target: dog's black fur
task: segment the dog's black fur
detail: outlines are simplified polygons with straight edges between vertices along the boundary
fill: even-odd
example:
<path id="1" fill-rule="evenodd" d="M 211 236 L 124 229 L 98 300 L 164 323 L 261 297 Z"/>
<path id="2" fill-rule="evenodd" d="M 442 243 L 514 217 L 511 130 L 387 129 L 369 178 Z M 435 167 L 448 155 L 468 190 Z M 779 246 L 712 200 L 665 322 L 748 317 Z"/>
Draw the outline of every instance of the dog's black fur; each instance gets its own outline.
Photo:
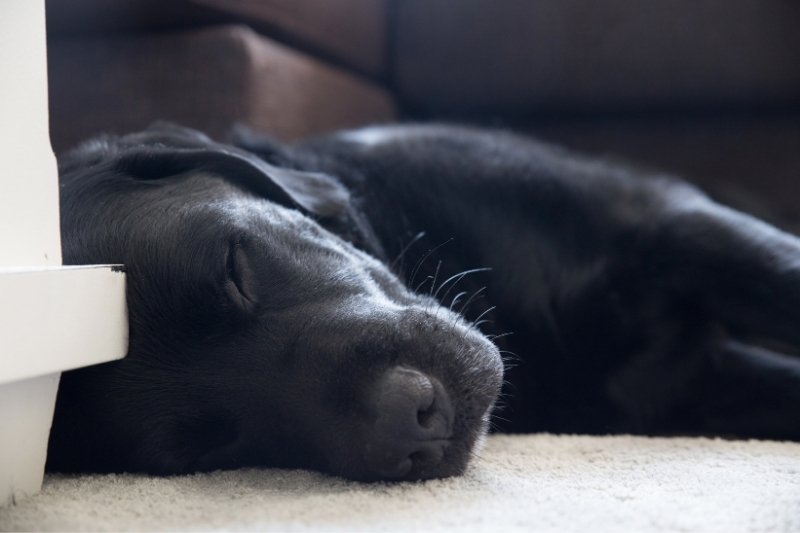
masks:
<path id="1" fill-rule="evenodd" d="M 800 439 L 800 361 L 762 346 L 800 347 L 800 244 L 796 238 L 712 201 L 690 185 L 666 176 L 645 176 L 507 133 L 445 126 L 397 126 L 342 133 L 288 147 L 240 130 L 233 146 L 214 143 L 199 132 L 161 123 L 139 133 L 92 140 L 60 158 L 65 263 L 122 263 L 127 266 L 131 345 L 127 359 L 63 375 L 47 462 L 51 470 L 174 473 L 254 465 L 316 468 L 356 479 L 417 479 L 460 474 L 483 435 L 503 379 L 502 352 L 508 367 L 493 425 L 504 431 L 683 433 Z"/>

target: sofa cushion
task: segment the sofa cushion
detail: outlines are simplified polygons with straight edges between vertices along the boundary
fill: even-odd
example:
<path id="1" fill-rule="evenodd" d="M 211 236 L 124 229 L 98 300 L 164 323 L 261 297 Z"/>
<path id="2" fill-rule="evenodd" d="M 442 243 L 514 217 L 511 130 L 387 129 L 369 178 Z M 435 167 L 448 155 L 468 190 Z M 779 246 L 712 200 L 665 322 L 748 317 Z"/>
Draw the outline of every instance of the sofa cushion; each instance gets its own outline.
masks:
<path id="1" fill-rule="evenodd" d="M 550 111 L 560 109 L 605 110 L 767 104 L 800 103 L 800 3 L 783 0 L 665 0 L 657 2 L 632 2 L 628 0 L 458 0 L 400 0 L 396 2 L 394 76 L 400 98 L 416 108 L 437 113 Z"/>
<path id="2" fill-rule="evenodd" d="M 248 25 L 263 34 L 325 60 L 373 77 L 381 77 L 384 73 L 385 65 L 387 13 L 387 0 L 170 0 L 166 2 L 158 0 L 46 0 L 48 33 L 58 36 L 129 32 L 128 33 L 196 27 L 200 25 L 239 24 Z"/>
<path id="3" fill-rule="evenodd" d="M 170 120 L 203 130 L 216 137 L 223 137 L 235 121 L 243 121 L 285 140 L 308 136 L 340 128 L 390 120 L 394 117 L 393 100 L 384 90 L 359 78 L 274 42 L 240 26 L 222 26 L 157 34 L 125 34 L 72 39 L 51 38 L 48 46 L 51 124 L 51 140 L 57 151 L 100 131 L 122 132 L 144 127 L 154 120 Z"/>

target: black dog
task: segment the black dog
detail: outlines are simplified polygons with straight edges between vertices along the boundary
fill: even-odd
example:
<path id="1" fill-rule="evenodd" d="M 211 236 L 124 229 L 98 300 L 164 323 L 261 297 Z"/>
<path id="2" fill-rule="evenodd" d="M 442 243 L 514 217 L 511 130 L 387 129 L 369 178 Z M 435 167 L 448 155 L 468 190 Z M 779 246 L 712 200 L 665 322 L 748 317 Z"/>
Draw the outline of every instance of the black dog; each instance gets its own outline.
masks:
<path id="1" fill-rule="evenodd" d="M 665 176 L 648 177 L 505 133 L 440 126 L 394 126 L 347 132 L 287 148 L 245 132 L 237 135 L 237 147 L 215 143 L 196 131 L 160 123 L 141 133 L 90 141 L 60 159 L 65 263 L 125 263 L 129 281 L 130 347 L 127 359 L 63 375 L 49 450 L 48 468 L 63 471 L 137 471 L 166 474 L 254 465 L 314 468 L 357 479 L 419 479 L 460 474 L 484 434 L 498 394 L 495 427 L 507 431 L 687 433 L 800 439 L 800 361 L 759 346 L 800 347 L 800 241 L 757 220 L 714 203 L 692 186 Z"/>

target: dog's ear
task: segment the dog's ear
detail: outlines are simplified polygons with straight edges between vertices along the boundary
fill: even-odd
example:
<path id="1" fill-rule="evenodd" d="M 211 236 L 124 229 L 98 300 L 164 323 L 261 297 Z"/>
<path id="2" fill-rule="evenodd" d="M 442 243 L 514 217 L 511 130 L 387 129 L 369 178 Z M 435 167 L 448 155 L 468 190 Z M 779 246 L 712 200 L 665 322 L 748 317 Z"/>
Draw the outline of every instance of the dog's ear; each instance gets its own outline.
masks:
<path id="1" fill-rule="evenodd" d="M 243 123 L 237 122 L 228 134 L 228 139 L 230 143 L 237 147 L 245 150 L 256 155 L 263 160 L 271 164 L 282 166 L 286 166 L 291 163 L 292 158 L 289 154 L 287 149 L 279 142 L 273 138 L 259 131 L 255 130 Z"/>
<path id="2" fill-rule="evenodd" d="M 273 165 L 252 154 L 234 147 L 214 142 L 196 131 L 170 125 L 159 124 L 137 136 L 146 136 L 152 133 L 151 137 L 139 137 L 118 156 L 115 165 L 118 170 L 140 180 L 155 180 L 195 171 L 205 171 L 219 175 L 236 184 L 274 201 L 302 209 L 313 215 L 324 218 L 338 216 L 347 210 L 349 203 L 349 194 L 346 188 L 334 178 L 324 173 L 303 171 Z"/>

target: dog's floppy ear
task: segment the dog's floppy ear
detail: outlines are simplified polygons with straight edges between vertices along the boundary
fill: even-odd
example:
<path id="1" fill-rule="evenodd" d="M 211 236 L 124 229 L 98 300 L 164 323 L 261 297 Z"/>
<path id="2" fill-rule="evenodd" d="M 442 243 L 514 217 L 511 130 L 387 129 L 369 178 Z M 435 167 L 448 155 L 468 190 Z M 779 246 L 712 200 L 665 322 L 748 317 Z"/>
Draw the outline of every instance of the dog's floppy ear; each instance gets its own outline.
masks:
<path id="1" fill-rule="evenodd" d="M 284 166 L 292 160 L 288 152 L 282 144 L 271 137 L 253 129 L 244 123 L 238 122 L 233 127 L 228 135 L 229 142 L 235 146 L 254 154 L 266 162 L 280 166 Z"/>
<path id="2" fill-rule="evenodd" d="M 311 214 L 321 217 L 334 217 L 345 212 L 349 204 L 349 194 L 346 188 L 334 178 L 326 174 L 279 167 L 266 162 L 255 155 L 234 147 L 214 142 L 193 130 L 165 124 L 158 124 L 151 129 L 155 135 L 151 143 L 140 137 L 136 143 L 118 156 L 115 166 L 120 171 L 141 180 L 155 180 L 192 171 L 205 171 L 219 175 L 245 188 L 277 202 L 301 208 Z"/>

